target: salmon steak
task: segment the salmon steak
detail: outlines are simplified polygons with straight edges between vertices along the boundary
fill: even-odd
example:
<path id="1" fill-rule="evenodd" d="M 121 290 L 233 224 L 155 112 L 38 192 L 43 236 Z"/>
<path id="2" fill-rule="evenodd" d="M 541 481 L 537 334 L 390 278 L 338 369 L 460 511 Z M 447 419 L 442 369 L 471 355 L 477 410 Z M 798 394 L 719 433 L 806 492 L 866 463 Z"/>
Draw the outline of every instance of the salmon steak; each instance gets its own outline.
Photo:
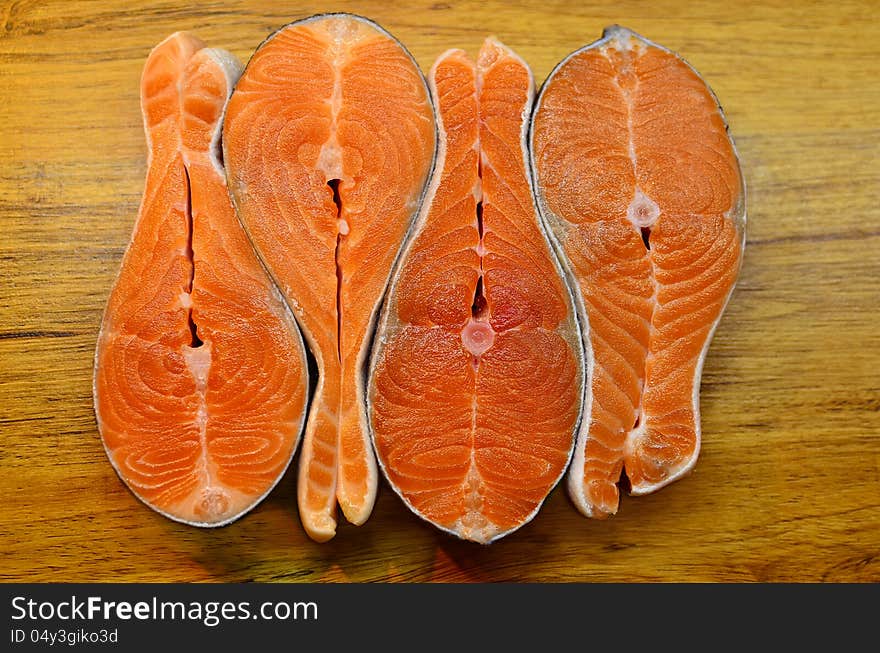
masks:
<path id="1" fill-rule="evenodd" d="M 466 540 L 488 544 L 528 523 L 564 473 L 572 451 L 585 388 L 582 343 L 572 297 L 537 213 L 528 168 L 526 138 L 535 89 L 529 66 L 508 48 L 491 38 L 484 43 L 475 62 L 461 49 L 443 53 L 430 71 L 429 82 L 438 115 L 439 147 L 434 176 L 388 295 L 377 332 L 370 377 L 369 400 L 373 440 L 380 464 L 391 486 L 413 512 L 441 529 Z"/>
<path id="2" fill-rule="evenodd" d="M 700 439 L 699 380 L 709 344 L 738 276 L 745 242 L 745 191 L 737 156 L 718 102 L 696 71 L 678 56 L 623 28 L 612 27 L 596 42 L 573 53 L 557 66 L 543 85 L 533 116 L 530 140 L 538 204 L 564 259 L 570 283 L 576 289 L 585 343 L 591 389 L 567 480 L 570 497 L 585 516 L 603 518 L 618 511 L 620 484 L 636 496 L 652 492 L 689 473 L 698 458 Z"/>
<path id="3" fill-rule="evenodd" d="M 424 76 L 407 50 L 374 22 L 349 14 L 329 14 L 297 21 L 276 32 L 256 50 L 237 85 L 225 113 L 223 144 L 228 183 L 240 219 L 259 254 L 296 316 L 316 362 L 318 378 L 309 412 L 299 463 L 298 506 L 304 529 L 317 542 L 335 536 L 337 503 L 350 523 L 363 524 L 369 516 L 377 494 L 378 473 L 368 434 L 365 391 L 365 366 L 376 319 L 393 266 L 420 203 L 433 164 L 436 142 L 434 116 Z"/>
<path id="4" fill-rule="evenodd" d="M 141 103 L 149 151 L 146 184 L 138 218 L 104 314 L 95 354 L 94 401 L 98 426 L 110 461 L 123 481 L 142 502 L 171 519 L 198 526 L 221 526 L 243 515 L 269 493 L 289 465 L 303 427 L 308 393 L 307 362 L 304 345 L 292 314 L 262 266 L 238 221 L 228 195 L 218 147 L 222 112 L 241 66 L 225 51 L 208 48 L 191 34 L 176 33 L 157 46 L 147 58 L 141 81 Z"/>

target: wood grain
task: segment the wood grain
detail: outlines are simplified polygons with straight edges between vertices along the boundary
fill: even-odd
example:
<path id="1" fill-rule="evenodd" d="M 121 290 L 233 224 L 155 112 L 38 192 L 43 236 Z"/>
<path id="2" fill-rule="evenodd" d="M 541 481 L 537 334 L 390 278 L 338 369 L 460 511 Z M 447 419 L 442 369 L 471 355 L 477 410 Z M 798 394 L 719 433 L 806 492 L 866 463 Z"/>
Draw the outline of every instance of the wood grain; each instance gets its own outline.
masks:
<path id="1" fill-rule="evenodd" d="M 302 3 L 286 14 L 271 2 L 48 2 L 25 0 L 0 4 L 0 492 L 2 504 L 0 580 L 38 581 L 880 581 L 880 140 L 880 31 L 872 2 L 571 2 Z M 140 69 L 151 46 L 176 29 L 191 30 L 212 45 L 229 48 L 244 60 L 271 31 L 294 19 L 329 9 L 354 11 L 374 18 L 407 44 L 425 71 L 445 48 L 462 47 L 473 53 L 490 32 L 525 56 L 540 82 L 560 59 L 617 22 L 681 53 L 703 74 L 724 104 L 748 182 L 749 233 L 742 276 L 709 352 L 702 389 L 704 446 L 693 474 L 652 496 L 623 499 L 619 515 L 602 523 L 581 518 L 558 488 L 532 524 L 487 548 L 456 541 L 419 522 L 384 485 L 374 515 L 363 528 L 343 524 L 336 539 L 322 546 L 307 540 L 296 516 L 293 473 L 252 513 L 229 527 L 205 532 L 173 523 L 143 507 L 114 475 L 101 446 L 92 409 L 91 388 L 93 353 L 101 313 L 136 216 L 146 170 L 138 94 Z"/>

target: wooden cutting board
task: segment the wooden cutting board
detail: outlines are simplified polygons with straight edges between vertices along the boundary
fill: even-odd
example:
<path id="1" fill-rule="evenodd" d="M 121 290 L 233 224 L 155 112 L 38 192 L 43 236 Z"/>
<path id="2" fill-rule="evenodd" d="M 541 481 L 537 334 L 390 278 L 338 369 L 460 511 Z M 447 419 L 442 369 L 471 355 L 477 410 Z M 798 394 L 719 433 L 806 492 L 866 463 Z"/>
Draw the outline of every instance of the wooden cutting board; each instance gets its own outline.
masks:
<path id="1" fill-rule="evenodd" d="M 0 579 L 8 581 L 471 581 L 880 581 L 880 73 L 880 29 L 872 2 L 610 2 L 330 2 L 326 3 L 21 1 L 0 4 L 0 498 Z M 559 487 L 531 525 L 490 547 L 458 542 L 419 521 L 384 484 L 373 516 L 363 528 L 342 523 L 336 539 L 320 546 L 307 539 L 295 508 L 295 467 L 257 510 L 222 530 L 199 530 L 171 522 L 145 508 L 125 489 L 106 460 L 96 427 L 91 396 L 93 353 L 101 313 L 137 214 L 146 166 L 138 94 L 140 69 L 151 47 L 174 30 L 190 30 L 213 46 L 228 48 L 244 60 L 272 30 L 318 11 L 352 11 L 375 19 L 404 42 L 426 71 L 440 52 L 458 46 L 473 53 L 491 32 L 526 58 L 540 83 L 561 57 L 599 37 L 604 26 L 618 22 L 682 54 L 703 74 L 724 105 L 741 156 L 748 187 L 748 239 L 742 276 L 710 349 L 702 383 L 703 451 L 693 474 L 651 496 L 623 499 L 618 516 L 603 522 L 581 518 Z"/>

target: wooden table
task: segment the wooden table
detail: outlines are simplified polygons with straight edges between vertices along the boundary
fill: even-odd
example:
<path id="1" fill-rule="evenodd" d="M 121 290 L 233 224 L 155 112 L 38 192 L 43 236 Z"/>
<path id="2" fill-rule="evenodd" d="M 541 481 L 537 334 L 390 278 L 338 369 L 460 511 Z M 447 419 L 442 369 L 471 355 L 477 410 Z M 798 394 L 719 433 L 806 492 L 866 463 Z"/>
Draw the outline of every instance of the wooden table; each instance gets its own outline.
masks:
<path id="1" fill-rule="evenodd" d="M 880 52 L 880 25 L 870 2 L 613 2 L 453 2 L 301 3 L 301 10 L 280 14 L 271 2 L 49 2 L 24 0 L 0 5 L 0 501 L 0 579 L 36 581 L 879 581 L 880 577 Z M 383 484 L 374 514 L 363 528 L 342 523 L 335 540 L 321 546 L 307 539 L 298 521 L 292 471 L 264 503 L 237 523 L 215 531 L 178 525 L 148 510 L 125 489 L 108 463 L 97 432 L 91 397 L 93 353 L 100 317 L 137 213 L 146 169 L 138 93 L 140 69 L 151 46 L 175 30 L 186 30 L 245 59 L 270 32 L 292 20 L 329 9 L 353 11 L 374 18 L 407 44 L 425 71 L 447 47 L 475 50 L 490 32 L 524 55 L 540 81 L 567 53 L 599 37 L 604 26 L 617 22 L 681 53 L 704 75 L 722 101 L 738 146 L 748 186 L 749 233 L 742 276 L 708 354 L 702 388 L 704 446 L 694 473 L 652 496 L 623 499 L 619 515 L 605 522 L 582 519 L 559 487 L 531 525 L 488 548 L 459 542 L 420 522 Z"/>

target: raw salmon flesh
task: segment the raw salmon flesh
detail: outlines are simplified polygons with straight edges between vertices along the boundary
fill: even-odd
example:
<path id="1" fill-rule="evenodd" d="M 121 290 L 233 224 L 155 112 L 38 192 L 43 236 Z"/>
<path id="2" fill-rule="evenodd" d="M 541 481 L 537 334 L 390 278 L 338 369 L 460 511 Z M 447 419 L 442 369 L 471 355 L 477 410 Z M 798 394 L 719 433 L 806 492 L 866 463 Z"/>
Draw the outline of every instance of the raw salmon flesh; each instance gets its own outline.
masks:
<path id="1" fill-rule="evenodd" d="M 304 420 L 308 387 L 305 349 L 292 315 L 255 255 L 230 202 L 217 150 L 222 112 L 240 67 L 230 53 L 205 47 L 201 41 L 185 33 L 176 33 L 157 46 L 147 58 L 141 81 L 141 102 L 149 150 L 147 179 L 139 216 L 105 311 L 96 350 L 94 400 L 98 425 L 108 456 L 123 482 L 147 505 L 172 519 L 200 526 L 217 526 L 230 522 L 254 507 L 280 479 L 293 456 Z"/>
<path id="2" fill-rule="evenodd" d="M 223 146 L 230 190 L 240 218 L 260 256 L 294 312 L 317 364 L 318 380 L 308 418 L 300 460 L 298 492 L 299 515 L 308 534 L 320 542 L 335 535 L 337 501 L 348 520 L 360 525 L 368 518 L 375 500 L 378 476 L 367 427 L 364 370 L 376 317 L 394 262 L 418 207 L 431 170 L 436 144 L 434 115 L 423 75 L 407 50 L 374 22 L 352 15 L 331 13 L 290 24 L 273 35 L 255 51 L 229 102 L 224 123 Z"/>
<path id="3" fill-rule="evenodd" d="M 745 192 L 737 156 L 717 100 L 692 67 L 672 53 L 621 27 L 612 27 L 598 41 L 569 55 L 548 77 L 538 99 L 531 130 L 532 165 L 540 208 L 565 258 L 572 287 L 576 288 L 586 345 L 591 388 L 568 477 L 568 492 L 586 516 L 604 517 L 616 512 L 619 500 L 618 483 L 625 472 L 632 494 L 646 494 L 666 485 L 693 469 L 700 449 L 699 389 L 701 372 L 709 343 L 737 279 L 745 240 Z"/>
<path id="4" fill-rule="evenodd" d="M 260 44 L 243 72 L 234 57 L 179 31 L 152 49 L 142 73 L 141 102 L 149 154 L 146 184 L 135 228 L 106 306 L 95 352 L 94 403 L 102 443 L 117 474 L 142 502 L 171 519 L 198 526 L 226 525 L 256 506 L 282 477 L 304 432 L 298 472 L 298 508 L 306 533 L 318 543 L 335 537 L 338 505 L 349 522 L 363 525 L 374 507 L 380 471 L 408 508 L 431 525 L 465 540 L 488 544 L 528 524 L 564 474 L 574 505 L 587 517 L 604 518 L 617 512 L 622 489 L 634 495 L 651 493 L 692 471 L 701 447 L 699 385 L 708 348 L 739 275 L 745 243 L 746 191 L 735 148 L 716 97 L 691 65 L 673 53 L 618 25 L 556 65 L 537 96 L 531 70 L 521 58 L 494 38 L 487 38 L 475 60 L 458 48 L 441 54 L 426 79 L 407 49 L 376 23 L 353 14 L 321 14 L 286 25 Z"/>
<path id="5" fill-rule="evenodd" d="M 526 139 L 534 92 L 531 70 L 517 55 L 494 39 L 488 39 L 475 62 L 459 49 L 443 53 L 430 72 L 430 88 L 439 114 L 440 142 L 436 171 L 394 281 L 378 328 L 370 385 L 371 420 L 376 451 L 390 484 L 416 514 L 460 538 L 486 543 L 503 536 L 531 520 L 568 465 L 583 400 L 583 354 L 572 299 L 537 213 L 529 175 Z"/>

